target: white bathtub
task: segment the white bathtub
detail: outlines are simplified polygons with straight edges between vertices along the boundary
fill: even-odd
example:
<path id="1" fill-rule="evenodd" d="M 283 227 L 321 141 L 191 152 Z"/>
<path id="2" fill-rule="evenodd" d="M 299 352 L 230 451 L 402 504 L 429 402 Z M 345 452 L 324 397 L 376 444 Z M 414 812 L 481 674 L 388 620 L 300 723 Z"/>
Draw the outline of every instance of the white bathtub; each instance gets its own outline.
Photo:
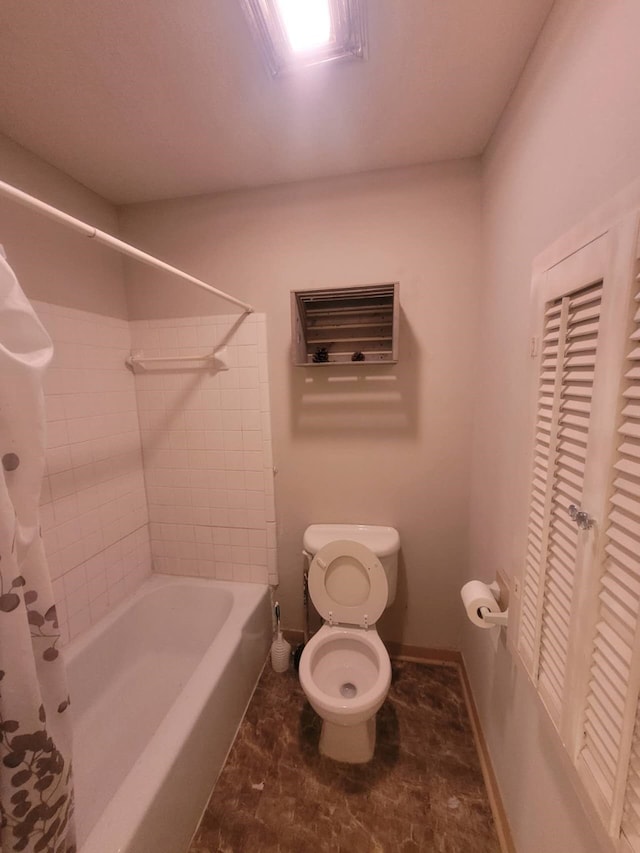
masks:
<path id="1" fill-rule="evenodd" d="M 135 595 L 65 649 L 73 711 L 76 818 L 80 853 L 181 853 L 186 850 L 236 732 L 268 652 L 271 630 L 268 588 L 261 585 L 153 575 Z"/>

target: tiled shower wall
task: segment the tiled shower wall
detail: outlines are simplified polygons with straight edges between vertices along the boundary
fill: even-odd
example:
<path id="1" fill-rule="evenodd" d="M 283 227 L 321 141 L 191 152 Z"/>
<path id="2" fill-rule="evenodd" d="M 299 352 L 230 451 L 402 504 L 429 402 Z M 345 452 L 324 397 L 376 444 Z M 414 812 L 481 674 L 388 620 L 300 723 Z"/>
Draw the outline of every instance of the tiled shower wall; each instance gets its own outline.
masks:
<path id="1" fill-rule="evenodd" d="M 198 355 L 222 346 L 229 370 L 221 370 L 216 363 L 165 363 L 136 369 L 136 385 L 150 521 L 154 568 L 158 571 L 252 582 L 277 582 L 274 505 L 269 392 L 267 372 L 265 315 L 259 314 L 240 316 L 236 314 L 169 320 L 131 321 L 132 347 L 148 356 L 171 356 Z"/>
<path id="2" fill-rule="evenodd" d="M 134 379 L 123 363 L 130 352 L 130 329 L 126 321 L 34 301 L 34 308 L 54 341 L 54 358 L 45 380 L 47 427 L 46 467 L 41 500 L 41 517 L 44 541 L 52 577 L 63 641 L 80 633 L 132 592 L 151 571 L 150 543 Z"/>
<path id="3" fill-rule="evenodd" d="M 136 589 L 152 569 L 173 573 L 256 582 L 277 582 L 273 479 L 264 315 L 218 315 L 187 320 L 131 322 L 33 301 L 34 308 L 54 341 L 54 359 L 46 375 L 47 454 L 41 501 L 42 528 L 64 642 L 86 629 Z M 133 374 L 124 364 L 132 349 L 143 349 L 146 355 L 197 355 L 225 342 L 229 370 L 212 369 L 200 363 L 184 367 L 169 363 Z"/>

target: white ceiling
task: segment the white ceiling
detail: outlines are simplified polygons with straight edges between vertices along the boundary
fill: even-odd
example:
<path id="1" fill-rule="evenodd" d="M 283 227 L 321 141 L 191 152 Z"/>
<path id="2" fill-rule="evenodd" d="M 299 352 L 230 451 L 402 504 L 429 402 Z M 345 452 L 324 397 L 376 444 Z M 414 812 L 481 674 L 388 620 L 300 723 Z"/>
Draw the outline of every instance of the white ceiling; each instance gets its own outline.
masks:
<path id="1" fill-rule="evenodd" d="M 120 203 L 193 194 L 476 155 L 483 150 L 515 84 L 553 0 L 367 0 L 369 60 L 314 68 L 286 78 L 270 79 L 236 0 L 1 0 L 0 5 L 0 131 L 112 201 Z"/>

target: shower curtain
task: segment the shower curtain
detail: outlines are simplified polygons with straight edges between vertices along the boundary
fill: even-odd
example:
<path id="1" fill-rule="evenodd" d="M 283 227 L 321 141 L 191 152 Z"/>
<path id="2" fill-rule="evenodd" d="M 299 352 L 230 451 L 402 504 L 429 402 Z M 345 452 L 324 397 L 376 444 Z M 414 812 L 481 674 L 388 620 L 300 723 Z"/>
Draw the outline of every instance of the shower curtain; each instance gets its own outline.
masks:
<path id="1" fill-rule="evenodd" d="M 45 452 L 43 374 L 53 354 L 52 342 L 37 318 L 4 257 L 0 253 L 0 851 L 25 851 L 29 853 L 72 853 L 75 849 L 73 825 L 69 706 L 64 670 L 59 650 L 60 639 L 50 579 L 39 526 L 39 500 Z"/>

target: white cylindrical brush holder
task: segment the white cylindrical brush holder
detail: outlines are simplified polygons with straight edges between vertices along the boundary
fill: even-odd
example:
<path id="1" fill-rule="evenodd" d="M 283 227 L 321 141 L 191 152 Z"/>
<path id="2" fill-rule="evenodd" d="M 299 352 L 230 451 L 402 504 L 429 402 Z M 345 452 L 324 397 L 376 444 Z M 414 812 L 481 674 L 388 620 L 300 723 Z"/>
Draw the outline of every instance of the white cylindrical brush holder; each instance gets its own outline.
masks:
<path id="1" fill-rule="evenodd" d="M 289 667 L 291 655 L 291 645 L 283 637 L 280 631 L 272 643 L 271 652 L 271 662 L 273 670 L 279 673 L 286 672 Z"/>

